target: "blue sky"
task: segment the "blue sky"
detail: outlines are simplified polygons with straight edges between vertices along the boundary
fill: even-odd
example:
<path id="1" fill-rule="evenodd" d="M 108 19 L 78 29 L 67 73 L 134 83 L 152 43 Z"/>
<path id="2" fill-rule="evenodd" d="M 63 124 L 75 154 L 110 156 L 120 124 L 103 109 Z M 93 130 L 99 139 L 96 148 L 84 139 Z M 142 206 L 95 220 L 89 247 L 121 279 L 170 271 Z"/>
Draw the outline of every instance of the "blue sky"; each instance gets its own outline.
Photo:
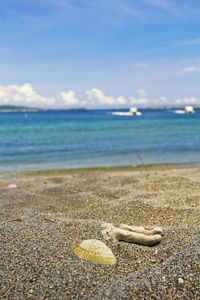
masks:
<path id="1" fill-rule="evenodd" d="M 0 104 L 24 104 L 57 107 L 85 106 L 90 107 L 127 107 L 131 105 L 141 106 L 179 104 L 200 104 L 200 91 L 199 87 L 200 73 L 200 2 L 193 0 L 122 0 L 25 0 L 8 0 L 0 2 Z"/>

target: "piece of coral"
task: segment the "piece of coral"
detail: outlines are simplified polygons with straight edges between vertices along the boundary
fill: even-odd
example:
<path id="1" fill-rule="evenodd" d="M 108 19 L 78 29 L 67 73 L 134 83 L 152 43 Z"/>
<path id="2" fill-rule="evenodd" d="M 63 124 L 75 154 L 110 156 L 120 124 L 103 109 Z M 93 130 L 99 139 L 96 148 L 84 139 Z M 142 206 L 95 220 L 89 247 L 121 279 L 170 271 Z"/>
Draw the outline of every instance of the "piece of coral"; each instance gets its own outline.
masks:
<path id="1" fill-rule="evenodd" d="M 131 231 L 141 233 L 147 235 L 154 235 L 156 234 L 163 235 L 163 229 L 160 227 L 149 228 L 141 226 L 132 226 L 124 224 L 120 224 L 120 228 Z"/>
<path id="2" fill-rule="evenodd" d="M 102 224 L 102 234 L 105 240 L 120 241 L 135 243 L 147 246 L 153 246 L 157 244 L 162 240 L 163 232 L 162 228 L 158 227 L 150 228 L 150 229 L 140 226 L 131 226 L 123 224 L 120 225 L 120 227 L 115 227 L 110 223 L 106 223 Z"/>

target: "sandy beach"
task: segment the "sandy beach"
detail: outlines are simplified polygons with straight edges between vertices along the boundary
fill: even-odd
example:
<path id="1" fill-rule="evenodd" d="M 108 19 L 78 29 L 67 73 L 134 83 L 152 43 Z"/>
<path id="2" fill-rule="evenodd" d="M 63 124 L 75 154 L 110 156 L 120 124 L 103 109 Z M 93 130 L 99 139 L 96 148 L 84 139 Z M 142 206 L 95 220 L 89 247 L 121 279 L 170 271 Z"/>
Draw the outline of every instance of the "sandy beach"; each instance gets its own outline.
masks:
<path id="1" fill-rule="evenodd" d="M 155 167 L 144 168 L 82 170 L 70 172 L 42 172 L 8 176 L 0 180 L 0 299 L 35 299 L 39 300 L 54 299 L 200 299 L 200 168 L 191 167 L 165 166 Z M 73 247 L 79 242 L 85 239 L 98 239 L 105 242 L 101 234 L 101 226 L 102 222 L 110 222 L 117 226 L 121 223 L 132 225 L 153 226 L 161 226 L 165 234 L 161 243 L 153 247 L 145 246 L 122 242 L 106 242 L 117 258 L 117 264 L 113 266 L 98 265 L 78 258 L 73 252 Z M 16 184 L 16 188 L 9 188 L 9 184 Z"/>

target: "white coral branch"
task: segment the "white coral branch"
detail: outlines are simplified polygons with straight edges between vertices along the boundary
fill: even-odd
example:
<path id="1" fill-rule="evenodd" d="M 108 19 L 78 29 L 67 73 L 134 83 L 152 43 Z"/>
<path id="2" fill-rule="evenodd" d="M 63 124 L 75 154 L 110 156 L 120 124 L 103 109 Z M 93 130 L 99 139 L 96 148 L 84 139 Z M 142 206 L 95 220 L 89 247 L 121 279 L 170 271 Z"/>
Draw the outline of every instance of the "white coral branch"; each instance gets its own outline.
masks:
<path id="1" fill-rule="evenodd" d="M 147 246 L 153 246 L 159 243 L 162 239 L 163 232 L 162 228 L 158 227 L 156 227 L 152 229 L 147 229 L 141 226 L 131 226 L 123 224 L 120 225 L 121 228 L 117 228 L 115 227 L 110 223 L 106 223 L 102 224 L 102 234 L 105 240 L 122 241 L 135 243 Z"/>

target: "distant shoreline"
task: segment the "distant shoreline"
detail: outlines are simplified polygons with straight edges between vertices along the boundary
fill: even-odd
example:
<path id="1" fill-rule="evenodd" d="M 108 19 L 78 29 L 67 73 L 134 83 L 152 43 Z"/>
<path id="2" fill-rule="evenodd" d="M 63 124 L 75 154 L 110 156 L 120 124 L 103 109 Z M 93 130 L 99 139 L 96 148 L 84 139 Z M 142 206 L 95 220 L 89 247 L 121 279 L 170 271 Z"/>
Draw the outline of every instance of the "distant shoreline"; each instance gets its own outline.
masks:
<path id="1" fill-rule="evenodd" d="M 0 105 L 0 113 L 4 113 L 17 112 L 36 112 L 41 110 L 39 108 L 29 107 L 21 106 L 5 105 Z"/>
<path id="2" fill-rule="evenodd" d="M 178 164 L 172 163 L 167 164 L 163 163 L 164 164 L 151 164 L 139 165 L 131 166 L 133 165 L 115 166 L 105 166 L 91 167 L 87 167 L 63 169 L 49 169 L 27 170 L 23 170 L 11 172 L 5 172 L 1 174 L 2 177 L 23 176 L 39 176 L 57 175 L 74 174 L 79 173 L 106 172 L 104 173 L 113 172 L 122 172 L 141 171 L 168 170 L 172 169 L 195 168 L 199 168 L 200 164 L 196 163 L 184 163 Z"/>
<path id="3" fill-rule="evenodd" d="M 0 104 L 0 113 L 12 113 L 17 112 L 15 113 L 22 112 L 48 112 L 71 111 L 96 111 L 96 110 L 103 111 L 105 110 L 110 111 L 115 111 L 119 110 L 124 111 L 131 109 L 129 107 L 125 108 L 121 107 L 115 108 L 117 107 L 99 108 L 39 108 L 25 107 L 5 106 L 1 106 Z M 143 110 L 175 110 L 184 109 L 184 106 L 169 106 L 167 107 L 138 107 L 138 109 Z M 200 109 L 200 106 L 193 106 L 194 109 Z"/>
<path id="4" fill-rule="evenodd" d="M 0 113 L 12 113 L 17 112 L 15 113 L 22 112 L 26 113 L 29 112 L 38 112 L 41 110 L 36 110 L 32 109 L 34 110 L 28 109 L 26 110 L 0 110 Z"/>

